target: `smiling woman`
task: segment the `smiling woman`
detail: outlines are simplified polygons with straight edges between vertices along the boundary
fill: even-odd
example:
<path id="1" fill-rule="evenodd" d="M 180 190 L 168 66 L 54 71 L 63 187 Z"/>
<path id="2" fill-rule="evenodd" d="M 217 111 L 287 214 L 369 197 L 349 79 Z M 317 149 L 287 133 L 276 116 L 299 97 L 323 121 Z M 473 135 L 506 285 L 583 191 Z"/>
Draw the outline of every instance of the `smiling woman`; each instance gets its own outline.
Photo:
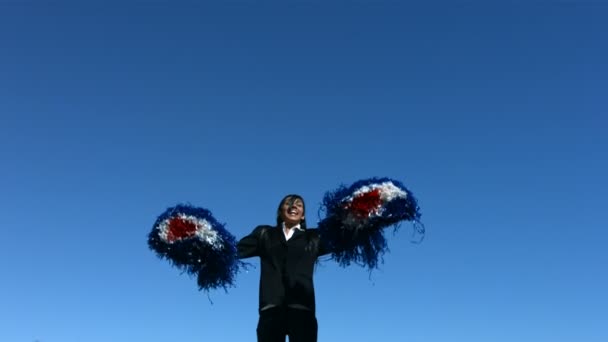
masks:
<path id="1" fill-rule="evenodd" d="M 306 209 L 304 199 L 296 194 L 289 194 L 280 201 L 276 213 L 276 225 L 260 225 L 238 242 L 212 214 L 209 210 L 188 205 L 179 205 L 169 208 L 156 220 L 148 240 L 149 247 L 160 257 L 168 260 L 175 266 L 197 277 L 199 288 L 205 290 L 233 286 L 236 273 L 245 265 L 240 259 L 258 256 L 261 261 L 257 338 L 259 342 L 284 342 L 288 335 L 291 342 L 316 342 L 318 329 L 313 276 L 315 265 L 320 256 L 331 253 L 333 259 L 344 267 L 353 263 L 373 269 L 377 267 L 388 247 L 384 234 L 384 229 L 404 221 L 412 221 L 417 232 L 424 234 L 424 227 L 420 223 L 420 214 L 416 199 L 401 182 L 387 178 L 372 178 L 358 181 L 348 187 L 342 186 L 325 194 L 322 205 L 325 216 L 318 224 L 318 228 L 308 228 L 306 222 Z"/>
<path id="2" fill-rule="evenodd" d="M 260 317 L 257 330 L 258 341 L 263 342 L 285 341 L 285 337 L 289 335 L 290 341 L 301 342 L 316 342 L 318 326 L 315 314 L 315 300 L 313 280 L 314 266 L 318 256 L 329 253 L 322 245 L 318 229 L 308 229 L 306 225 L 304 199 L 298 195 L 293 194 L 285 196 L 280 202 L 277 211 L 277 223 L 275 227 L 267 226 L 257 226 L 251 234 L 240 240 L 237 245 L 239 258 L 259 256 L 261 260 L 261 272 L 259 306 Z"/>

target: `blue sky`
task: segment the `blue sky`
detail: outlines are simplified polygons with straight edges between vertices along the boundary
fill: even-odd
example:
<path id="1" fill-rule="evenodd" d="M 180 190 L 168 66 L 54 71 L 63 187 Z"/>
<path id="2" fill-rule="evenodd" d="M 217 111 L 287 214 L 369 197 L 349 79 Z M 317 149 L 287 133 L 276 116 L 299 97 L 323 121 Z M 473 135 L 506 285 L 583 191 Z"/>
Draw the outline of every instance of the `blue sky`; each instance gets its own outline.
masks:
<path id="1" fill-rule="evenodd" d="M 287 193 L 301 193 L 306 200 L 310 225 L 325 191 L 364 178 L 383 175 L 401 180 L 418 196 L 428 233 L 423 244 L 410 244 L 411 227 L 405 224 L 389 241 L 390 250 L 381 269 L 370 274 L 360 267 L 340 268 L 329 260 L 318 267 L 315 277 L 320 341 L 505 342 L 607 341 L 608 312 L 605 204 L 607 160 L 608 7 L 600 1 L 429 2 L 426 6 L 396 1 L 230 1 L 220 2 L 176 1 L 75 2 L 1 1 L 0 7 L 0 205 L 2 217 L 0 342 L 204 341 L 255 341 L 259 266 L 239 275 L 234 289 L 209 293 L 213 306 L 192 280 L 155 257 L 145 242 L 156 216 L 181 201 L 208 208 L 239 239 L 259 224 L 273 222 L 277 202 Z"/>

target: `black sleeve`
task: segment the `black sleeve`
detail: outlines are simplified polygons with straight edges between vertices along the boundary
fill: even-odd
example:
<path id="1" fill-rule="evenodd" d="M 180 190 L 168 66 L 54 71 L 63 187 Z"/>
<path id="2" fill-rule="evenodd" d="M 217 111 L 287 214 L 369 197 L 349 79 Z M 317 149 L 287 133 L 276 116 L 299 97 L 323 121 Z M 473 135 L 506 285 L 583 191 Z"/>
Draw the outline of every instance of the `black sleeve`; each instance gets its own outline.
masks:
<path id="1" fill-rule="evenodd" d="M 248 235 L 242 238 L 237 244 L 237 250 L 239 258 L 247 258 L 256 256 L 260 256 L 261 250 L 260 246 L 265 234 L 268 227 L 266 226 L 258 226 Z"/>
<path id="2" fill-rule="evenodd" d="M 321 256 L 329 254 L 333 252 L 330 247 L 327 243 L 321 236 L 318 229 L 314 228 L 312 228 L 307 230 L 313 234 L 314 243 L 315 249 L 317 256 Z"/>
<path id="3" fill-rule="evenodd" d="M 318 256 L 321 256 L 329 254 L 333 252 L 330 248 L 328 244 L 320 237 L 319 238 L 319 247 Z"/>

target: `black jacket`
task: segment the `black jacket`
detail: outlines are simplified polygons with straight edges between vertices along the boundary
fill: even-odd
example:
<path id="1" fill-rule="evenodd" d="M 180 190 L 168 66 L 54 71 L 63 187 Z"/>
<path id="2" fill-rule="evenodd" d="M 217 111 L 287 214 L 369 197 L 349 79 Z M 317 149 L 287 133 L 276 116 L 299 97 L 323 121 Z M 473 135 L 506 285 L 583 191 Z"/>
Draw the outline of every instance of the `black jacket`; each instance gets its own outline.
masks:
<path id="1" fill-rule="evenodd" d="M 281 229 L 269 226 L 257 226 L 251 234 L 241 239 L 237 245 L 239 258 L 245 258 L 259 256 L 261 260 L 261 271 L 259 295 L 259 310 L 273 306 L 291 307 L 305 309 L 315 312 L 315 300 L 313 280 L 314 267 L 318 256 L 329 253 L 322 243 L 317 229 L 307 229 L 303 231 L 296 229 L 292 237 L 287 242 Z"/>

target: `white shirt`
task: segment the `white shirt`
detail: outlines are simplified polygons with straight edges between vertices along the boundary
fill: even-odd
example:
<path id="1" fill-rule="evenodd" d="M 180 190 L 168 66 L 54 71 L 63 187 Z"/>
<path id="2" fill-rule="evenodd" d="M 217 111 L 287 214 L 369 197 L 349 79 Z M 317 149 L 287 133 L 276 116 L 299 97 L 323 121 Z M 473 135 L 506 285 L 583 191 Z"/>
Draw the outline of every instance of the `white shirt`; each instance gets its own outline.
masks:
<path id="1" fill-rule="evenodd" d="M 283 229 L 282 229 L 285 236 L 285 239 L 288 240 L 292 237 L 296 229 L 303 231 L 303 230 L 300 225 L 301 224 L 298 224 L 289 229 L 285 227 L 285 223 L 283 221 L 282 225 Z"/>

